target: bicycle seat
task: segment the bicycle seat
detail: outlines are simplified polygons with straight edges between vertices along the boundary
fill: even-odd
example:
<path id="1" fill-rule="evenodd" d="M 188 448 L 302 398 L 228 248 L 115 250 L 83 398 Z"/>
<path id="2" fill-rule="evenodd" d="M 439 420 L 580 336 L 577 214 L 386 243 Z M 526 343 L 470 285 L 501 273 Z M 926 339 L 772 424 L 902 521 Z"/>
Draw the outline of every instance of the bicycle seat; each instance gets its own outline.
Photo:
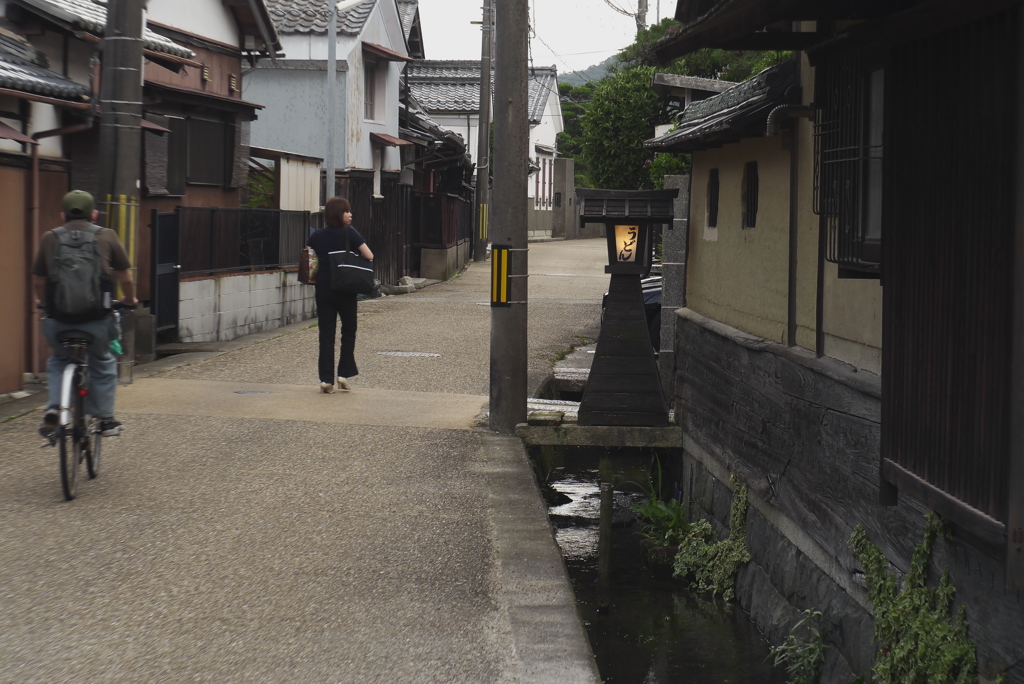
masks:
<path id="1" fill-rule="evenodd" d="M 57 340 L 63 344 L 90 344 L 94 341 L 94 336 L 87 332 L 80 330 L 67 330 L 57 333 Z"/>

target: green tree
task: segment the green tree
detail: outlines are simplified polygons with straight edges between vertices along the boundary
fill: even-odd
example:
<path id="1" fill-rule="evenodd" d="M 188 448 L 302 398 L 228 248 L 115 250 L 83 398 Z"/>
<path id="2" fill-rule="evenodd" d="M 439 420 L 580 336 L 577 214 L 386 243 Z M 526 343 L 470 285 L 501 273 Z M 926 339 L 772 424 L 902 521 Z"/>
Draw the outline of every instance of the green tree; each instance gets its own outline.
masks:
<path id="1" fill-rule="evenodd" d="M 574 158 L 576 165 L 576 185 L 584 187 L 636 189 L 661 187 L 665 175 L 688 173 L 690 155 L 650 151 L 643 147 L 643 142 L 653 137 L 655 126 L 671 122 L 674 116 L 651 88 L 654 70 L 713 79 L 740 82 L 788 58 L 790 53 L 748 51 L 744 52 L 705 49 L 679 58 L 666 65 L 660 65 L 654 51 L 655 44 L 679 26 L 670 18 L 640 33 L 635 42 L 617 55 L 605 78 L 578 86 L 563 83 L 559 85 L 564 127 L 557 139 L 559 154 Z"/>
<path id="2" fill-rule="evenodd" d="M 651 87 L 654 68 L 643 66 L 620 72 L 601 81 L 597 86 L 582 123 L 583 141 L 582 150 L 588 178 L 595 188 L 639 189 L 652 187 L 648 166 L 652 153 L 643 146 L 644 141 L 652 137 L 654 128 L 664 114 L 663 104 Z"/>
<path id="3" fill-rule="evenodd" d="M 589 82 L 577 87 L 564 83 L 559 83 L 559 94 L 561 103 L 564 128 L 557 136 L 556 143 L 560 155 L 574 158 L 575 163 L 576 184 L 584 187 L 588 185 L 585 166 L 582 153 L 583 145 L 583 134 L 582 123 L 596 87 L 596 83 Z"/>

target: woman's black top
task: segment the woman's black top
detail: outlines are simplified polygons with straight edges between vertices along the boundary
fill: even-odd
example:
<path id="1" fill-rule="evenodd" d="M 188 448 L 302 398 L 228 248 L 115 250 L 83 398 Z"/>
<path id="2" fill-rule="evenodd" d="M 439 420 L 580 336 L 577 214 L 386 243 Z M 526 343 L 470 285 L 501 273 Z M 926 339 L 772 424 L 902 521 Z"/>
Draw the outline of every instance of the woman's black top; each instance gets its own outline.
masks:
<path id="1" fill-rule="evenodd" d="M 329 252 L 345 250 L 346 230 L 348 234 L 348 250 L 358 253 L 358 247 L 365 244 L 365 240 L 354 227 L 329 226 L 316 230 L 310 237 L 306 244 L 313 248 L 316 253 L 318 261 L 320 265 L 317 274 L 316 285 L 330 286 L 330 263 Z"/>

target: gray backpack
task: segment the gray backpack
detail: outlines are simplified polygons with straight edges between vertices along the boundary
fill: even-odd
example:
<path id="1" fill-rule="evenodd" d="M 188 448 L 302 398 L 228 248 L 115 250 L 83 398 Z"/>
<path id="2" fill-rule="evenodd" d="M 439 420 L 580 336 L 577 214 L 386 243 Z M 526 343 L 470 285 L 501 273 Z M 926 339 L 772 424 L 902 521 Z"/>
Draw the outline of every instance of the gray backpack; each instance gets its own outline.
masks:
<path id="1" fill-rule="evenodd" d="M 47 312 L 50 317 L 62 322 L 77 323 L 100 319 L 111 313 L 113 281 L 106 269 L 96 236 L 101 227 L 91 225 L 83 230 L 70 230 L 64 226 L 52 230 L 58 240 L 49 272 L 47 294 Z"/>

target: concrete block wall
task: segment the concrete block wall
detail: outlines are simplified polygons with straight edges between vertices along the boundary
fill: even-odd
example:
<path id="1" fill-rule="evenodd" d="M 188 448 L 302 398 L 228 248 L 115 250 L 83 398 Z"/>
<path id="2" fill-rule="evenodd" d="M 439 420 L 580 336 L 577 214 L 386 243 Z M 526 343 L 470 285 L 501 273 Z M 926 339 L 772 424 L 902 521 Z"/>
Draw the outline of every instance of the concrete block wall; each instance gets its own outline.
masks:
<path id="1" fill-rule="evenodd" d="M 179 325 L 179 342 L 226 341 L 250 334 L 313 318 L 315 314 L 314 287 L 298 283 L 295 272 L 274 271 L 248 274 L 238 274 L 198 280 L 184 281 L 180 284 Z"/>
<path id="2" fill-rule="evenodd" d="M 533 201 L 530 199 L 530 205 L 528 216 L 528 239 L 550 239 L 553 235 L 553 222 L 554 212 L 550 209 L 537 209 L 532 206 Z"/>

